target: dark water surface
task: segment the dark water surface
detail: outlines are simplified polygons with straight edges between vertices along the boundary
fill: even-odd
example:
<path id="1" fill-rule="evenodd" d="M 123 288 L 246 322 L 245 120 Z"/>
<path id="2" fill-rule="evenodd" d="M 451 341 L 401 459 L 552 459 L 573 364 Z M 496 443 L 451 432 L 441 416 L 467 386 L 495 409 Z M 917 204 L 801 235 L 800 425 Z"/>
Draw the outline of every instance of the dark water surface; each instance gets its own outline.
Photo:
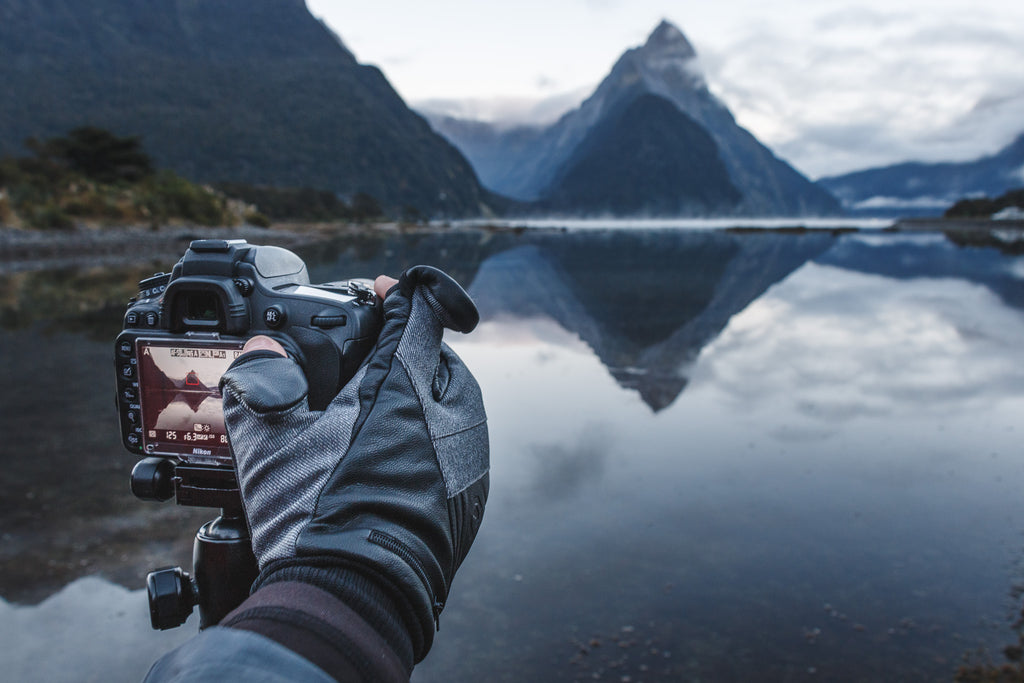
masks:
<path id="1" fill-rule="evenodd" d="M 940 235 L 733 234 L 722 232 L 652 231 L 387 236 L 335 243 L 305 252 L 314 282 L 395 271 L 420 262 L 441 266 L 465 283 L 481 309 L 483 323 L 473 335 L 447 338 L 481 381 L 490 420 L 493 489 L 480 536 L 456 580 L 434 649 L 414 674 L 415 681 L 950 680 L 963 660 L 1003 662 L 1002 647 L 1014 644 L 1024 552 L 1024 259 L 989 248 L 960 248 Z M 120 446 L 112 398 L 112 345 L 127 296 L 140 276 L 172 265 L 140 263 L 133 268 L 21 273 L 0 278 L 0 533 L 0 669 L 16 680 L 136 680 L 156 656 L 194 632 L 196 617 L 176 632 L 150 633 L 142 585 L 148 569 L 188 561 L 192 534 L 208 513 L 134 500 L 126 488 L 133 460 Z"/>

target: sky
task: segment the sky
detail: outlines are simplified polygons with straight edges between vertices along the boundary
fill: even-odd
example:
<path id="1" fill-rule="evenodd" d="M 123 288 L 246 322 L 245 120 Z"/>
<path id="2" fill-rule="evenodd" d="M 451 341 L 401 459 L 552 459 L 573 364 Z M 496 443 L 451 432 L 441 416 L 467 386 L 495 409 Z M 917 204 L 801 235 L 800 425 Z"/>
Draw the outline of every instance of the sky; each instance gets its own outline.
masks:
<path id="1" fill-rule="evenodd" d="M 687 2 L 660 0 L 521 0 L 513 4 L 462 0 L 380 0 L 359 3 L 348 0 L 306 0 L 310 11 L 331 27 L 360 62 L 378 66 L 410 107 L 439 109 L 496 122 L 550 121 L 582 101 L 598 84 L 625 50 L 640 45 L 663 18 L 678 26 L 695 46 L 711 90 L 729 107 L 741 125 L 811 178 L 908 160 L 937 161 L 970 159 L 999 150 L 1024 130 L 1024 3 L 1017 0 L 807 0 Z"/>

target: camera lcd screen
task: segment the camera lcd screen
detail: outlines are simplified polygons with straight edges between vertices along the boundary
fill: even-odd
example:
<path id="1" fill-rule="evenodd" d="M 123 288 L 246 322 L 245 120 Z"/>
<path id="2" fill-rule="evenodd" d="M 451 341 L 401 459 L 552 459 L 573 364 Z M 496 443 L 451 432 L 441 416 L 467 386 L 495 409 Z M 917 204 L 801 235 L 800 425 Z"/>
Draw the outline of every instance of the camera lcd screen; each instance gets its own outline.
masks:
<path id="1" fill-rule="evenodd" d="M 143 434 L 143 448 L 147 455 L 174 456 L 187 462 L 218 464 L 230 463 L 231 459 L 222 409 L 222 397 L 219 387 L 219 380 L 235 358 L 241 355 L 242 342 L 214 342 L 208 343 L 139 339 L 136 346 Z"/>

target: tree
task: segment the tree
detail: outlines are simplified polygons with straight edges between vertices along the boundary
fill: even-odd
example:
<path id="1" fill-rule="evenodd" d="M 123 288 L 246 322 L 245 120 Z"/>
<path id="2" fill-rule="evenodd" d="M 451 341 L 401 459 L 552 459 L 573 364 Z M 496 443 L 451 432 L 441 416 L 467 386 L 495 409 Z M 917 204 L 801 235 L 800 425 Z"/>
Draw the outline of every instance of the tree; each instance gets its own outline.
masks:
<path id="1" fill-rule="evenodd" d="M 357 220 L 365 220 L 377 218 L 383 216 L 383 211 L 380 205 L 374 197 L 365 192 L 358 192 L 352 197 L 351 204 L 351 209 L 353 217 Z"/>
<path id="2" fill-rule="evenodd" d="M 103 129 L 90 126 L 75 128 L 65 137 L 56 137 L 41 143 L 31 139 L 25 144 L 40 157 L 53 160 L 65 166 L 71 171 L 80 173 L 93 180 L 104 183 L 127 182 L 136 182 L 153 174 L 154 170 L 151 158 L 143 151 L 139 136 L 119 137 Z"/>

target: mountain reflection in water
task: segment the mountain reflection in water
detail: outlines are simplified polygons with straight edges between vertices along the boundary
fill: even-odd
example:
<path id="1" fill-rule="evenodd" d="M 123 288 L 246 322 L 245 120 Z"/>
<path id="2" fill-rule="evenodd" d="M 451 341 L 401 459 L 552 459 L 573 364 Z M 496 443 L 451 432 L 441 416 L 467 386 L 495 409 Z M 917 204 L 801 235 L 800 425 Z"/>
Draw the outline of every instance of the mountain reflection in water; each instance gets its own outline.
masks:
<path id="1" fill-rule="evenodd" d="M 1017 640 L 1006 619 L 1016 608 L 1010 590 L 1020 579 L 1024 471 L 1017 432 L 1024 401 L 1024 261 L 988 248 L 959 248 L 941 236 L 737 234 L 721 232 L 473 233 L 376 237 L 322 245 L 304 252 L 314 281 L 374 275 L 417 263 L 439 265 L 465 283 L 481 309 L 482 323 L 474 334 L 447 338 L 480 379 L 491 424 L 493 489 L 482 531 L 455 584 L 434 649 L 413 680 L 821 680 L 948 680 L 965 653 L 983 645 L 997 660 L 1002 647 Z M 134 501 L 126 489 L 132 459 L 120 448 L 112 403 L 111 348 L 119 319 L 61 307 L 60 298 L 33 300 L 24 274 L 0 283 L 0 329 L 5 391 L 0 410 L 3 433 L 0 586 L 0 662 L 20 662 L 32 652 L 4 635 L 46 638 L 47 621 L 31 606 L 79 576 L 98 574 L 137 590 L 147 569 L 183 559 L 203 512 Z M 121 662 L 115 654 L 128 636 L 113 624 L 123 599 L 68 608 L 66 618 L 111 650 L 107 659 L 73 645 L 58 659 L 79 677 L 91 666 L 109 680 L 134 680 L 141 664 Z M 181 638 L 159 633 L 138 646 L 143 663 Z M 98 292 L 75 300 L 105 302 Z M 60 326 L 38 316 L 49 310 Z"/>

